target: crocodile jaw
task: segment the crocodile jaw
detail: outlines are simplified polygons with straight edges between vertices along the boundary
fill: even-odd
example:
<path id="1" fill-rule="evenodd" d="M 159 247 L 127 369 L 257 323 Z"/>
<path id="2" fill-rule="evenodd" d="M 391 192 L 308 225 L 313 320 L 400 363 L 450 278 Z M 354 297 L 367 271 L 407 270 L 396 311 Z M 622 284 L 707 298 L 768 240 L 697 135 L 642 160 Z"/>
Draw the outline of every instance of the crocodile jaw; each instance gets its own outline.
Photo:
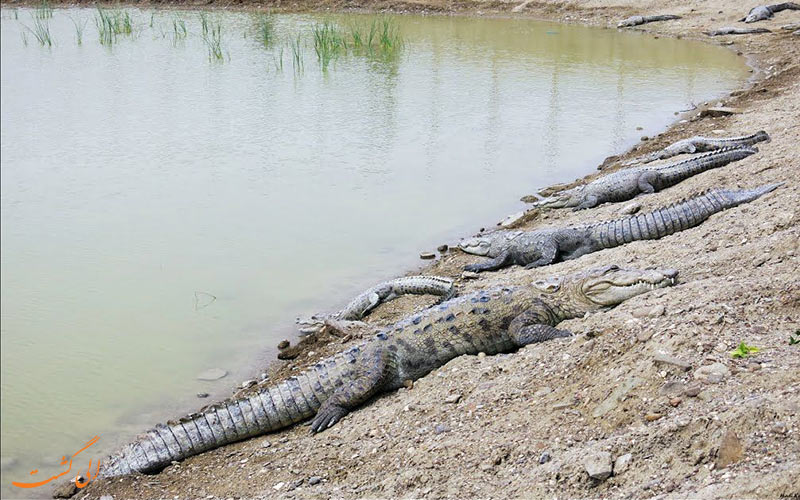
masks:
<path id="1" fill-rule="evenodd" d="M 603 269 L 591 271 L 588 276 L 579 282 L 578 287 L 580 294 L 593 303 L 602 306 L 611 306 L 616 305 L 635 296 L 657 289 L 674 285 L 677 281 L 677 271 L 673 269 L 651 269 L 647 270 L 629 269 L 621 269 L 614 265 Z"/>

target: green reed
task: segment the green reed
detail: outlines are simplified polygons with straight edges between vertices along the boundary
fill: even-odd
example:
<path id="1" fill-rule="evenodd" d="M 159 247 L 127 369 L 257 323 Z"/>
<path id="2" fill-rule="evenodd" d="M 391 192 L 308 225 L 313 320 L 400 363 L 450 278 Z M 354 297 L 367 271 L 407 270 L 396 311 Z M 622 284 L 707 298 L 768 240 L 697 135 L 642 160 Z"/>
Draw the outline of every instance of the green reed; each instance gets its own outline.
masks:
<path id="1" fill-rule="evenodd" d="M 220 22 L 215 25 L 211 25 L 208 33 L 202 36 L 202 38 L 207 46 L 208 52 L 209 60 L 213 62 L 215 61 L 220 62 L 224 60 L 223 51 L 221 46 L 222 42 L 222 32 Z"/>
<path id="2" fill-rule="evenodd" d="M 205 11 L 200 11 L 199 15 L 201 26 L 201 36 L 207 36 L 209 31 L 209 26 L 208 13 Z"/>
<path id="3" fill-rule="evenodd" d="M 260 44 L 267 48 L 271 45 L 275 38 L 274 27 L 274 19 L 272 15 L 268 13 L 264 14 L 259 14 L 255 16 L 255 21 L 257 37 Z"/>
<path id="4" fill-rule="evenodd" d="M 330 62 L 347 52 L 347 43 L 342 33 L 337 26 L 325 20 L 322 24 L 313 24 L 312 30 L 315 52 L 323 71 L 326 71 Z"/>
<path id="5" fill-rule="evenodd" d="M 70 18 L 74 26 L 76 35 L 76 40 L 78 45 L 82 45 L 83 34 L 87 21 L 85 18 L 82 22 L 80 22 L 70 16 Z"/>
<path id="6" fill-rule="evenodd" d="M 129 12 L 117 10 L 105 10 L 97 6 L 97 14 L 95 18 L 95 23 L 98 31 L 99 39 L 101 44 L 111 46 L 116 42 L 119 35 L 132 35 L 134 31 L 134 22 Z"/>
<path id="7" fill-rule="evenodd" d="M 395 21 L 388 17 L 378 17 L 373 19 L 369 26 L 360 25 L 362 26 L 354 25 L 350 27 L 350 34 L 352 51 L 357 54 L 366 54 L 370 56 L 390 57 L 396 54 L 403 45 L 403 40 L 398 27 Z"/>
<path id="8" fill-rule="evenodd" d="M 299 73 L 303 71 L 304 63 L 302 44 L 300 34 L 295 39 L 289 41 L 290 48 L 292 52 L 292 59 L 293 69 L 295 73 Z"/>
<path id="9" fill-rule="evenodd" d="M 35 38 L 39 43 L 42 46 L 52 47 L 53 43 L 52 37 L 50 31 L 49 22 L 45 19 L 39 18 L 34 13 L 33 18 L 34 27 L 33 28 L 23 25 Z M 27 47 L 27 42 L 26 38 L 23 38 L 23 42 Z"/>
<path id="10" fill-rule="evenodd" d="M 49 19 L 53 17 L 53 10 L 48 1 L 46 0 L 42 0 L 42 3 L 36 8 L 34 12 L 34 16 L 38 19 Z"/>
<path id="11" fill-rule="evenodd" d="M 172 42 L 175 46 L 180 40 L 184 40 L 188 37 L 188 32 L 185 21 L 179 18 L 174 18 L 172 24 Z"/>

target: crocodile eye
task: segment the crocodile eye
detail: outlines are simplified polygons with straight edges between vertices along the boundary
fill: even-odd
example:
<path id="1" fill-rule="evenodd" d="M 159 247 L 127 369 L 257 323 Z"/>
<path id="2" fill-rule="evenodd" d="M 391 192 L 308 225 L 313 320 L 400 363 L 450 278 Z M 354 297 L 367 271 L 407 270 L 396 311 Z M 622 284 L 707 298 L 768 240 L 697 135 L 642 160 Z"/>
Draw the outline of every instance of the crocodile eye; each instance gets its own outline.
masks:
<path id="1" fill-rule="evenodd" d="M 618 270 L 621 268 L 617 265 L 610 265 L 605 268 L 604 273 L 605 274 L 609 272 Z"/>
<path id="2" fill-rule="evenodd" d="M 560 287 L 560 280 L 556 278 L 552 278 L 544 280 L 538 280 L 533 283 L 533 286 L 543 291 L 551 293 L 557 291 Z"/>

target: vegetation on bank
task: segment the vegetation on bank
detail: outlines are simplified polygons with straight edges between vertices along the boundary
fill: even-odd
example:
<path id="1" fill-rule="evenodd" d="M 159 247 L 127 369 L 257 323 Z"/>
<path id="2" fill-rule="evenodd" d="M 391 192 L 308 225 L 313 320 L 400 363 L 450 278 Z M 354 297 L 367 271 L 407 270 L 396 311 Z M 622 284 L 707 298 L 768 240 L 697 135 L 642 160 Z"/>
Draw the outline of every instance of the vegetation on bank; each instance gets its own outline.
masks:
<path id="1" fill-rule="evenodd" d="M 345 26 L 330 19 L 315 21 L 300 31 L 288 32 L 281 28 L 278 17 L 270 13 L 253 13 L 249 24 L 240 35 L 244 38 L 254 40 L 258 45 L 271 52 L 276 71 L 283 71 L 285 58 L 295 74 L 303 73 L 308 54 L 317 61 L 319 67 L 324 73 L 342 57 L 361 57 L 372 60 L 388 60 L 398 57 L 404 46 L 403 39 L 396 21 L 392 18 L 382 15 L 371 16 Z M 89 20 L 93 19 L 99 44 L 111 49 L 124 39 L 134 40 L 148 32 L 155 38 L 167 39 L 175 46 L 192 37 L 201 40 L 207 49 L 209 62 L 224 62 L 232 57 L 225 44 L 240 26 L 226 30 L 220 19 L 208 12 L 142 12 L 134 9 L 106 8 L 97 6 L 91 18 L 76 18 L 69 16 L 74 28 L 74 40 L 77 45 L 83 45 L 85 28 Z M 10 17 L 23 25 L 22 42 L 27 47 L 30 35 L 42 47 L 53 48 L 56 44 L 49 25 L 56 11 L 45 0 L 35 9 L 9 9 Z M 19 20 L 20 12 L 29 11 L 32 23 L 28 25 Z"/>

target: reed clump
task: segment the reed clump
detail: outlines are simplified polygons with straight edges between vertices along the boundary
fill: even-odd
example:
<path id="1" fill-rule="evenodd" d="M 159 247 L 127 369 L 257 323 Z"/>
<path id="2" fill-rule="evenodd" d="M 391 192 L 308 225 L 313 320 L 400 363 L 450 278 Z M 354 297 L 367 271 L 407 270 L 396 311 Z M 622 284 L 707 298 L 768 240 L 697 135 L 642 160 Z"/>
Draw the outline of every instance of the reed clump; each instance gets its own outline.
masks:
<path id="1" fill-rule="evenodd" d="M 53 42 L 50 30 L 49 23 L 46 19 L 38 17 L 34 13 L 33 18 L 33 28 L 26 26 L 24 26 L 35 38 L 41 46 L 53 47 Z M 27 38 L 23 36 L 23 42 L 27 47 Z"/>
<path id="2" fill-rule="evenodd" d="M 95 23 L 98 30 L 99 39 L 101 44 L 111 46 L 116 42 L 119 35 L 131 35 L 134 31 L 134 22 L 129 12 L 117 10 L 106 10 L 97 6 L 97 14 L 95 18 Z"/>
<path id="3" fill-rule="evenodd" d="M 201 37 L 207 46 L 209 60 L 213 62 L 220 62 L 224 61 L 224 57 L 222 47 L 222 31 L 220 22 L 213 25 L 209 26 L 208 32 Z"/>
<path id="4" fill-rule="evenodd" d="M 255 23 L 257 38 L 260 44 L 267 48 L 268 48 L 272 45 L 275 38 L 274 18 L 270 13 L 262 14 L 255 15 Z"/>

